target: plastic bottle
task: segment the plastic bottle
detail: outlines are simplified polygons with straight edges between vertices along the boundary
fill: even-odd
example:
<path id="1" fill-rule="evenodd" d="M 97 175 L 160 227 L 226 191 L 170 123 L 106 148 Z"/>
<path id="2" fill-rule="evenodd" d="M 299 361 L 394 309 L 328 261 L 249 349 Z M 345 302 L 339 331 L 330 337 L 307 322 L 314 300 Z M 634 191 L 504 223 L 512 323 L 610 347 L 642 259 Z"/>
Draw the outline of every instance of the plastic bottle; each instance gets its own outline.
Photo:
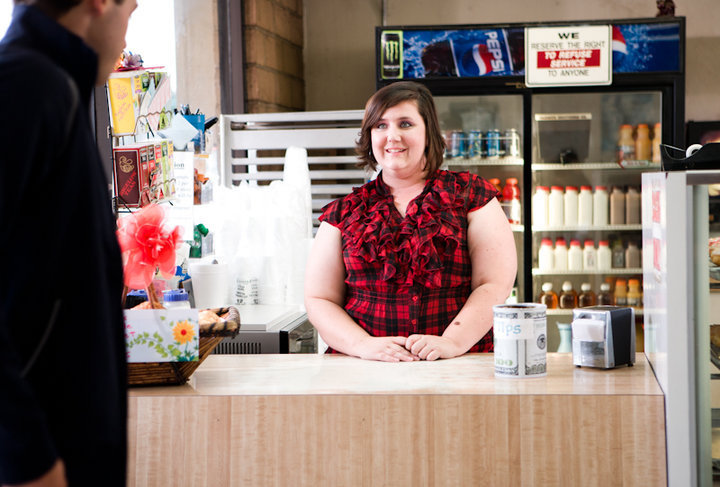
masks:
<path id="1" fill-rule="evenodd" d="M 596 306 L 596 295 L 591 289 L 590 283 L 582 283 L 581 286 L 581 292 L 578 298 L 578 307 L 582 308 L 583 307 L 592 306 Z"/>
<path id="2" fill-rule="evenodd" d="M 558 297 L 556 293 L 552 289 L 554 285 L 550 282 L 545 282 L 542 286 L 542 292 L 539 298 L 539 302 L 546 305 L 548 309 L 554 309 L 558 307 Z"/>
<path id="3" fill-rule="evenodd" d="M 643 294 L 641 289 L 639 279 L 629 279 L 628 282 L 627 301 L 626 305 L 634 308 L 637 310 L 642 309 L 643 306 L 642 299 Z"/>
<path id="4" fill-rule="evenodd" d="M 587 271 L 588 270 L 597 270 L 597 251 L 594 246 L 594 241 L 589 239 L 584 241 L 583 256 L 583 269 Z"/>
<path id="5" fill-rule="evenodd" d="M 612 268 L 625 268 L 625 250 L 621 240 L 618 238 L 614 240 L 612 248 Z"/>
<path id="6" fill-rule="evenodd" d="M 660 163 L 661 161 L 660 147 L 662 135 L 661 123 L 655 123 L 653 132 L 652 145 L 652 163 Z"/>
<path id="7" fill-rule="evenodd" d="M 614 186 L 610 195 L 610 225 L 621 225 L 625 223 L 625 194 L 622 188 L 618 186 Z"/>
<path id="8" fill-rule="evenodd" d="M 565 226 L 578 226 L 578 207 L 579 203 L 578 198 L 579 196 L 577 187 L 573 186 L 566 186 L 564 197 L 564 222 Z"/>
<path id="9" fill-rule="evenodd" d="M 615 303 L 613 294 L 610 289 L 610 284 L 605 282 L 600 285 L 600 292 L 597 296 L 597 305 L 614 305 Z"/>
<path id="10" fill-rule="evenodd" d="M 532 226 L 545 227 L 548 225 L 548 210 L 549 188 L 546 186 L 538 186 L 532 200 Z"/>
<path id="11" fill-rule="evenodd" d="M 570 243 L 570 247 L 568 251 L 568 270 L 573 271 L 579 271 L 583 270 L 583 252 L 580 245 L 580 241 L 576 239 L 572 239 Z"/>
<path id="12" fill-rule="evenodd" d="M 538 266 L 540 270 L 545 271 L 552 271 L 554 268 L 554 250 L 552 244 L 551 238 L 542 238 L 541 244 L 538 255 Z"/>
<path id="13" fill-rule="evenodd" d="M 625 196 L 626 200 L 625 205 L 625 224 L 641 224 L 641 197 L 637 187 L 629 186 Z"/>
<path id="14" fill-rule="evenodd" d="M 622 278 L 618 278 L 616 282 L 615 289 L 615 305 L 620 306 L 627 306 L 627 283 L 626 279 Z"/>
<path id="15" fill-rule="evenodd" d="M 163 304 L 166 309 L 190 309 L 189 298 L 187 292 L 183 289 L 174 289 L 172 290 L 167 290 L 163 292 Z"/>
<path id="16" fill-rule="evenodd" d="M 568 269 L 568 250 L 566 242 L 563 237 L 558 237 L 555 242 L 554 259 L 554 269 L 557 271 L 564 271 Z"/>
<path id="17" fill-rule="evenodd" d="M 493 184 L 499 193 L 497 197 L 498 201 L 502 203 L 502 193 L 501 182 L 499 178 L 492 178 L 488 180 L 491 184 Z"/>
<path id="18" fill-rule="evenodd" d="M 564 201 L 563 188 L 559 186 L 552 186 L 549 197 L 548 212 L 548 225 L 551 227 L 562 227 L 564 223 L 564 209 L 563 211 Z"/>
<path id="19" fill-rule="evenodd" d="M 521 211 L 520 192 L 517 178 L 508 178 L 503 189 L 503 203 L 508 220 L 512 224 L 521 224 Z"/>
<path id="20" fill-rule="evenodd" d="M 625 251 L 625 268 L 641 268 L 641 256 L 640 251 L 636 243 L 632 241 L 630 241 L 626 250 Z"/>
<path id="21" fill-rule="evenodd" d="M 562 291 L 559 297 L 559 308 L 564 309 L 571 309 L 576 308 L 578 304 L 578 300 L 577 293 L 573 289 L 572 283 L 569 281 L 565 281 L 562 286 Z"/>
<path id="22" fill-rule="evenodd" d="M 635 143 L 633 139 L 633 129 L 632 125 L 625 124 L 620 126 L 617 151 L 617 158 L 618 162 L 636 159 L 635 154 Z"/>
<path id="23" fill-rule="evenodd" d="M 593 195 L 591 186 L 581 186 L 579 195 L 578 196 L 578 225 L 582 227 L 590 227 L 593 223 Z"/>
<path id="24" fill-rule="evenodd" d="M 608 240 L 600 240 L 598 244 L 597 255 L 597 270 L 607 270 L 611 269 L 612 265 L 612 252 L 609 247 L 609 243 Z"/>
<path id="25" fill-rule="evenodd" d="M 637 126 L 635 145 L 635 154 L 637 160 L 648 161 L 651 159 L 652 153 L 651 143 L 649 133 L 649 128 L 647 124 L 642 123 Z"/>
<path id="26" fill-rule="evenodd" d="M 609 198 L 606 186 L 598 185 L 595 189 L 593 197 L 593 226 L 604 226 L 608 225 L 608 214 Z"/>

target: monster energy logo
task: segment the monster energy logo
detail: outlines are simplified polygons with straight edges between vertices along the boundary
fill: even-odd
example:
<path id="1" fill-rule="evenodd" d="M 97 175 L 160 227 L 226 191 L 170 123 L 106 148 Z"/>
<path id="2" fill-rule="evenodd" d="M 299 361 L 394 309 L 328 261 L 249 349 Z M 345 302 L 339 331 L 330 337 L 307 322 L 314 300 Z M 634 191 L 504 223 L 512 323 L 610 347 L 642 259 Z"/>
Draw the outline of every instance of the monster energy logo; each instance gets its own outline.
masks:
<path id="1" fill-rule="evenodd" d="M 381 67 L 383 79 L 401 79 L 403 74 L 402 65 L 402 31 L 383 31 L 381 38 Z"/>

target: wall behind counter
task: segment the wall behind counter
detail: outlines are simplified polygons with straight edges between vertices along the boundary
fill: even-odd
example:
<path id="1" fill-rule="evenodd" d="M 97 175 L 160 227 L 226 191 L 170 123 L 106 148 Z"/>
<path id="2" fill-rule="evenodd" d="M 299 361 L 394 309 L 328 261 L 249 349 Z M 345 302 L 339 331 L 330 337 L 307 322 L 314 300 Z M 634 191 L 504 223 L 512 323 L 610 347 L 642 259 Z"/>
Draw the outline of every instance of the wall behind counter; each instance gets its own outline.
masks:
<path id="1" fill-rule="evenodd" d="M 499 23 L 566 20 L 570 21 L 621 18 L 654 17 L 657 11 L 655 0 L 609 0 L 594 2 L 579 2 L 575 0 L 510 0 L 504 2 L 493 0 L 304 0 L 304 24 L 305 40 L 304 55 L 306 98 L 306 110 L 360 109 L 375 89 L 375 52 L 374 27 L 382 25 L 426 25 Z M 720 120 L 720 31 L 717 27 L 717 20 L 720 16 L 720 3 L 716 0 L 679 0 L 675 15 L 686 17 L 686 120 Z"/>

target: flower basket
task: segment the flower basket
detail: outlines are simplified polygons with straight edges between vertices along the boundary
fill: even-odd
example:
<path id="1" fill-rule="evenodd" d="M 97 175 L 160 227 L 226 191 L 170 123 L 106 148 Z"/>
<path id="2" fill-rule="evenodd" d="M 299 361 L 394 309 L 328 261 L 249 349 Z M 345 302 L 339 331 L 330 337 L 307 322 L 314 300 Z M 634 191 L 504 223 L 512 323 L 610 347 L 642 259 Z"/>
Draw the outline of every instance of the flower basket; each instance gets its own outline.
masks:
<path id="1" fill-rule="evenodd" d="M 226 337 L 235 337 L 240 330 L 240 317 L 236 307 L 220 308 L 210 310 L 223 319 L 216 322 L 200 321 L 199 344 L 199 357 L 197 361 L 189 362 L 164 362 L 128 363 L 128 385 L 134 386 L 182 385 L 186 383 L 191 375 L 219 343 Z"/>

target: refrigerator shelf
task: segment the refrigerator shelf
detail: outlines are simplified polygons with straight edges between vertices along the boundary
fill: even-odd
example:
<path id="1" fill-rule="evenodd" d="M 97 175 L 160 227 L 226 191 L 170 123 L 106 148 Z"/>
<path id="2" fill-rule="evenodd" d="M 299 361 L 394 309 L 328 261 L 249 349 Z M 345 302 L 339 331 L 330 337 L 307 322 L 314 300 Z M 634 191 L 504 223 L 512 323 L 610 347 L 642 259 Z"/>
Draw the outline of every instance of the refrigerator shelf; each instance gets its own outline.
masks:
<path id="1" fill-rule="evenodd" d="M 595 170 L 635 170 L 646 171 L 650 169 L 660 170 L 660 163 L 639 164 L 644 161 L 637 161 L 637 164 L 631 164 L 629 163 L 621 165 L 616 162 L 597 162 L 575 163 L 568 164 L 552 163 L 535 163 L 531 165 L 532 171 L 544 171 Z"/>
<path id="2" fill-rule="evenodd" d="M 564 309 L 556 308 L 554 309 L 546 309 L 546 316 L 572 316 L 572 309 Z M 635 308 L 635 316 L 643 316 L 643 309 L 639 309 Z"/>
<path id="3" fill-rule="evenodd" d="M 512 165 L 521 166 L 525 163 L 522 158 L 512 157 L 494 157 L 484 158 L 476 157 L 474 158 L 446 158 L 444 161 L 446 165 L 451 166 L 505 166 Z"/>
<path id="4" fill-rule="evenodd" d="M 591 231 L 638 231 L 642 230 L 642 224 L 624 224 L 622 225 L 585 226 L 564 226 L 560 227 L 542 226 L 532 226 L 532 232 L 568 232 Z"/>
<path id="5" fill-rule="evenodd" d="M 524 226 L 521 224 L 511 224 L 511 229 L 513 232 L 522 233 L 524 232 Z"/>
<path id="6" fill-rule="evenodd" d="M 642 268 L 615 268 L 603 270 L 556 271 L 545 271 L 538 268 L 532 268 L 532 276 L 555 275 L 625 275 L 642 274 L 643 272 Z"/>

